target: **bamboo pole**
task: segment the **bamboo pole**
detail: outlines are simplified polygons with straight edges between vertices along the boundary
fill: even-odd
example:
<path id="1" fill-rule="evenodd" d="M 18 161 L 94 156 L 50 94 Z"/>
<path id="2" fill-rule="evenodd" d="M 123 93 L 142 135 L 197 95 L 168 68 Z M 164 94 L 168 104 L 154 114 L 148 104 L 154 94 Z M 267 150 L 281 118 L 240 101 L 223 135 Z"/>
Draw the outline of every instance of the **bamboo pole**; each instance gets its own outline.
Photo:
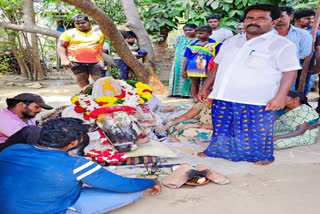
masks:
<path id="1" fill-rule="evenodd" d="M 305 58 L 302 69 L 301 75 L 300 77 L 298 90 L 301 92 L 304 92 L 304 88 L 305 88 L 307 74 L 309 70 L 310 60 L 311 62 L 312 52 L 310 55 Z M 314 22 L 312 26 L 312 29 L 311 34 L 313 38 L 313 49 L 314 47 L 314 46 L 318 29 L 320 22 L 320 1 L 319 1 L 316 13 Z"/>

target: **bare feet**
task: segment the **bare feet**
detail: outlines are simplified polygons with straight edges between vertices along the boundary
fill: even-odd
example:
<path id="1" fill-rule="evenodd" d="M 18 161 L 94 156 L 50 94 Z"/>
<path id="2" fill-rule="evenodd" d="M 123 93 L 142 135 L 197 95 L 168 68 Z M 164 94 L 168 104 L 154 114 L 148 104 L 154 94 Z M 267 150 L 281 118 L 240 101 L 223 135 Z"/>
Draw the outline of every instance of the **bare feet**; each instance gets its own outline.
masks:
<path id="1" fill-rule="evenodd" d="M 261 165 L 262 166 L 269 165 L 274 162 L 272 161 L 258 161 L 253 163 L 256 165 Z"/>
<path id="2" fill-rule="evenodd" d="M 200 157 L 209 157 L 203 152 L 201 152 L 196 154 Z"/>

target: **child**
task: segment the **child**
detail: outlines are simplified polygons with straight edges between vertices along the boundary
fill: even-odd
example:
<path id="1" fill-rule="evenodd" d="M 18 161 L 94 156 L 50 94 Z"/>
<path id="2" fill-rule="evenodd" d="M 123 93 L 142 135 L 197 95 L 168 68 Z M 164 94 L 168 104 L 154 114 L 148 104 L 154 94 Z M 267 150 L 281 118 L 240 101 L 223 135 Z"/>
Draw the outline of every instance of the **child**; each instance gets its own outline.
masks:
<path id="1" fill-rule="evenodd" d="M 221 43 L 209 38 L 213 30 L 208 26 L 200 26 L 196 28 L 196 32 L 197 40 L 190 44 L 187 48 L 184 55 L 185 59 L 182 71 L 181 77 L 185 79 L 190 76 L 192 82 L 191 91 L 193 96 L 194 102 L 198 102 L 198 96 L 200 82 L 200 78 L 207 77 L 208 64 L 212 57 L 215 57 L 219 50 L 222 43 Z"/>
<path id="2" fill-rule="evenodd" d="M 136 36 L 132 31 L 128 31 L 122 36 L 124 36 L 127 46 L 134 56 L 139 57 L 146 56 L 147 54 L 148 53 L 144 50 L 141 50 L 136 42 L 137 37 Z M 115 58 L 114 60 L 120 69 L 120 78 L 118 79 L 122 79 L 126 80 L 128 79 L 129 67 L 119 56 L 115 56 Z"/>

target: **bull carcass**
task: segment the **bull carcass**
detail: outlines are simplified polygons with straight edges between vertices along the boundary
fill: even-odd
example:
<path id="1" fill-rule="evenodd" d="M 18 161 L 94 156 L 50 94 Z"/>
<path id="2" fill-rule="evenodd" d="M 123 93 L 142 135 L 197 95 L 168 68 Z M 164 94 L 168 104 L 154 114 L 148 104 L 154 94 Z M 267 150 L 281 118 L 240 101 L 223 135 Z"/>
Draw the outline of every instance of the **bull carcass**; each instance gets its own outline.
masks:
<path id="1" fill-rule="evenodd" d="M 152 89 L 147 85 L 139 82 L 116 80 L 110 77 L 106 77 L 97 80 L 94 84 L 89 86 L 82 90 L 82 92 L 72 98 L 73 105 L 65 109 L 62 113 L 62 117 L 74 117 L 83 119 L 90 123 L 95 123 L 103 132 L 114 148 L 120 152 L 128 152 L 137 149 L 137 142 L 148 141 L 148 139 L 153 132 L 154 127 L 158 125 L 162 122 L 150 109 L 147 102 L 152 98 Z M 102 145 L 98 150 L 103 150 L 105 149 Z"/>

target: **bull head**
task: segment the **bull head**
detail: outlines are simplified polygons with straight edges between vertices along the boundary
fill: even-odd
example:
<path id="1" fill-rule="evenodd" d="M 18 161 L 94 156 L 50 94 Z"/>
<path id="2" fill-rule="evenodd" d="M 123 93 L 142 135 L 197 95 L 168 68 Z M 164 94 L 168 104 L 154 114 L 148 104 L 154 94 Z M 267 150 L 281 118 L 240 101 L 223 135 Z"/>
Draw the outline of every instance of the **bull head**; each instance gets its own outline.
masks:
<path id="1" fill-rule="evenodd" d="M 137 134 L 135 122 L 132 119 L 127 112 L 121 112 L 123 111 L 119 112 L 116 112 L 108 114 L 102 114 L 98 116 L 97 125 L 104 131 L 106 135 L 111 141 L 115 148 L 120 152 L 128 152 L 137 149 L 137 147 L 136 143 L 138 134 Z"/>

